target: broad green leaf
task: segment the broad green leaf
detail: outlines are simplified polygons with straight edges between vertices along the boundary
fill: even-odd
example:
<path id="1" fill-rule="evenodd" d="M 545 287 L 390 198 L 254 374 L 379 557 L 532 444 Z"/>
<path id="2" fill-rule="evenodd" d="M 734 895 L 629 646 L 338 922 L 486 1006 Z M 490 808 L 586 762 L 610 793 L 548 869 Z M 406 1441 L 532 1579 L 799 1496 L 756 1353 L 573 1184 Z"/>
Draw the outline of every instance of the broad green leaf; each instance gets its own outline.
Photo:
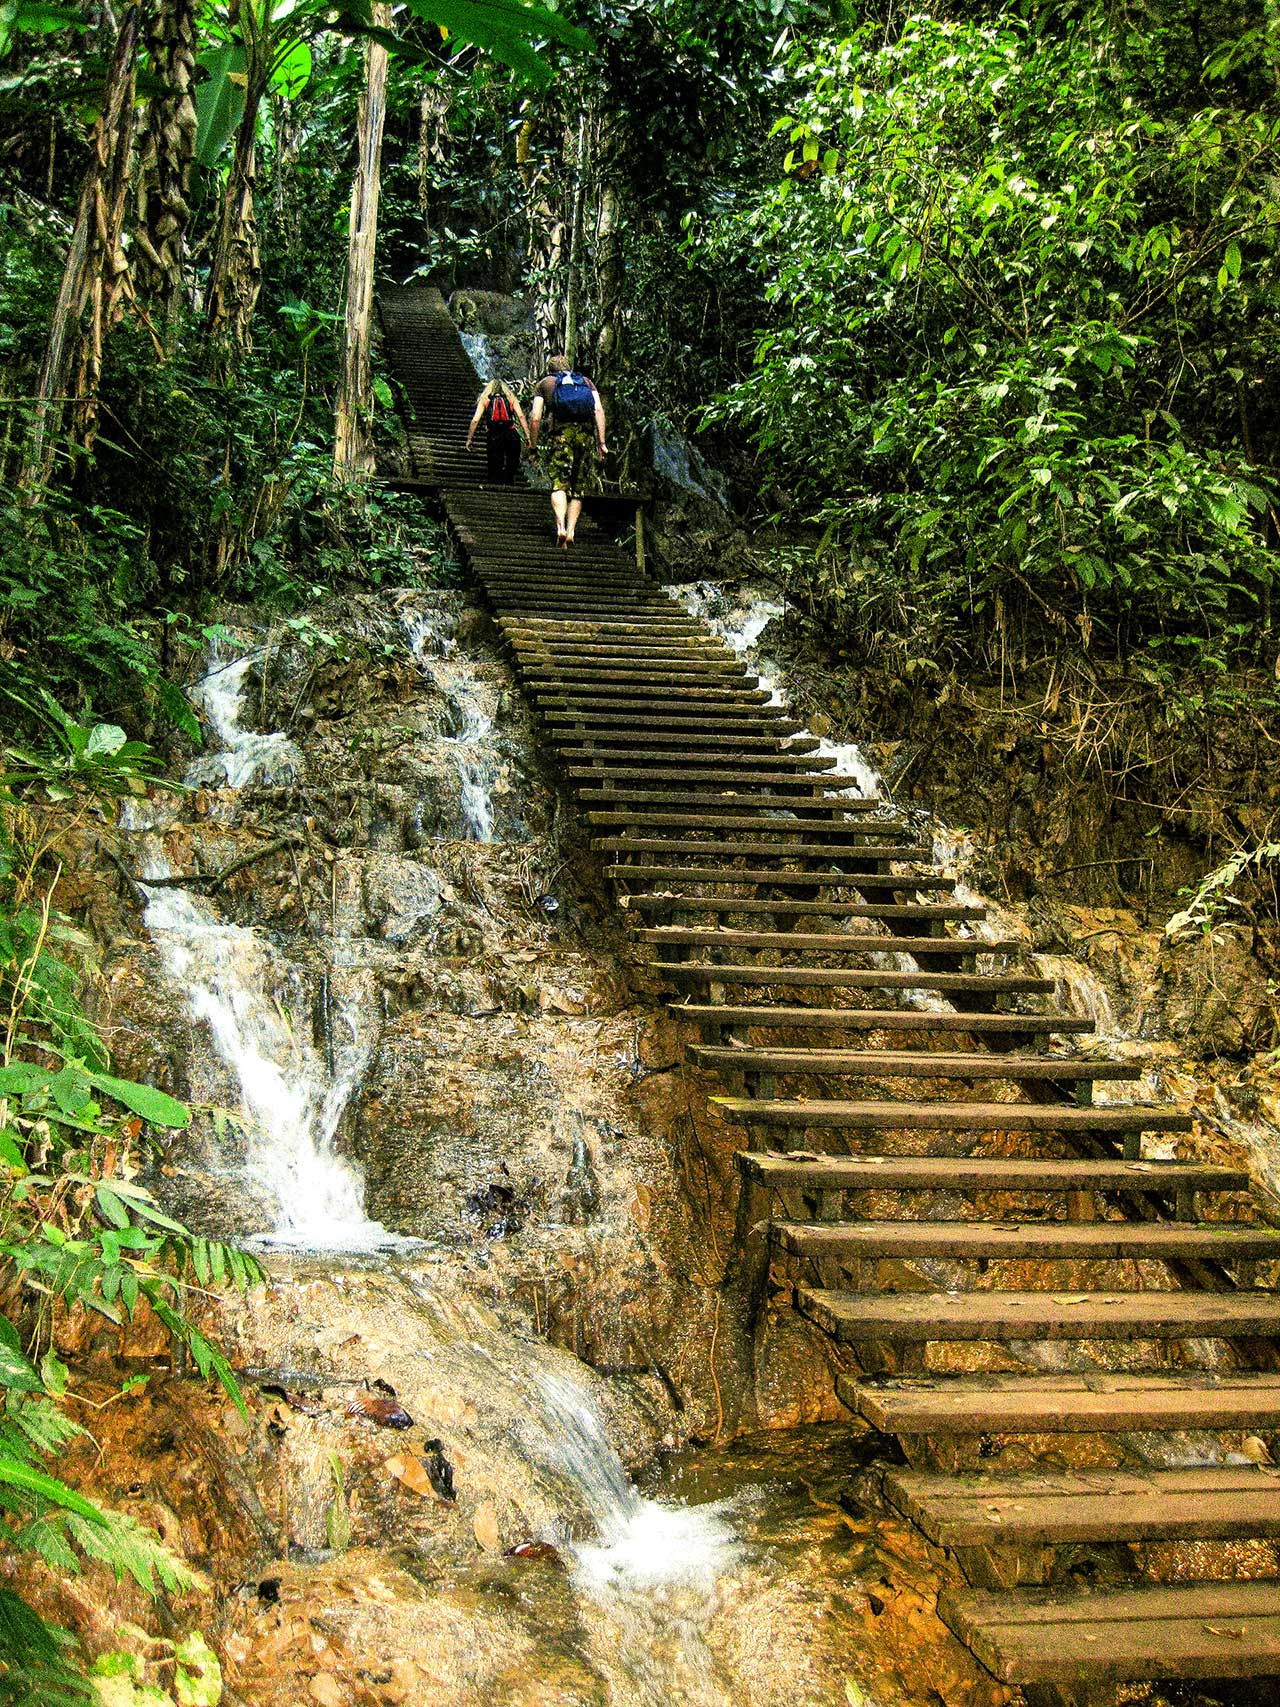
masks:
<path id="1" fill-rule="evenodd" d="M 152 1124 L 168 1128 L 183 1128 L 190 1124 L 191 1112 L 188 1106 L 156 1088 L 95 1071 L 84 1075 L 94 1088 L 113 1098 Z"/>

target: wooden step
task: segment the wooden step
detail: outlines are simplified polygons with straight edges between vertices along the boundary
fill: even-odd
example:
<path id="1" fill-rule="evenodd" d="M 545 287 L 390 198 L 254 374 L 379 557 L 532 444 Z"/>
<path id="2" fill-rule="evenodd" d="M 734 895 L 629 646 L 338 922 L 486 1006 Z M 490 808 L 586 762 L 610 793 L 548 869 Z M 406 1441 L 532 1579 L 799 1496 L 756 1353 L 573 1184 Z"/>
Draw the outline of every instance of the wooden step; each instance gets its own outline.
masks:
<path id="1" fill-rule="evenodd" d="M 1067 1587 L 986 1592 L 946 1589 L 938 1600 L 939 1615 L 997 1678 L 1009 1684 L 1064 1683 L 1095 1684 L 1162 1679 L 1230 1679 L 1280 1676 L 1280 1582 L 1264 1580 L 1145 1585 L 1088 1591 Z"/>
<path id="2" fill-rule="evenodd" d="M 638 931 L 639 940 L 663 945 L 721 947 L 736 951 L 790 949 L 836 955 L 855 955 L 890 952 L 953 957 L 1021 953 L 1026 945 L 1017 939 L 988 942 L 976 938 L 897 936 L 888 933 L 874 934 L 726 930 L 709 927 L 657 926 Z"/>
<path id="3" fill-rule="evenodd" d="M 644 731 L 666 731 L 690 736 L 751 734 L 784 740 L 804 729 L 779 708 L 766 706 L 732 707 L 702 706 L 688 712 L 668 705 L 660 712 L 645 715 Z M 579 708 L 574 710 L 546 709 L 537 713 L 542 723 L 555 730 L 563 727 L 589 735 L 594 732 L 611 734 L 636 728 L 636 720 L 626 711 L 597 711 Z M 681 769 L 675 772 L 682 781 L 688 774 Z"/>
<path id="4" fill-rule="evenodd" d="M 683 707 L 702 712 L 713 706 L 730 712 L 768 703 L 770 695 L 756 688 L 682 685 L 666 694 L 658 684 L 637 681 L 633 683 L 525 683 L 526 690 L 537 705 L 555 709 L 592 708 L 639 714 L 650 709 L 659 714 L 671 715 Z"/>
<path id="5" fill-rule="evenodd" d="M 817 1049 L 763 1049 L 744 1047 L 692 1045 L 688 1052 L 698 1065 L 716 1071 L 727 1072 L 867 1078 L 914 1078 L 974 1080 L 1005 1080 L 1016 1083 L 1036 1081 L 1065 1084 L 1141 1078 L 1147 1064 L 1135 1061 L 1113 1061 L 1084 1056 L 954 1052 Z"/>
<path id="6" fill-rule="evenodd" d="M 1091 1339 L 1153 1340 L 1271 1335 L 1280 1331 L 1280 1297 L 1269 1291 L 1220 1293 L 1185 1290 L 1118 1292 L 1016 1292 L 1012 1291 L 859 1293 L 804 1286 L 796 1287 L 797 1308 L 841 1343 L 916 1344 L 965 1341 L 1022 1342 Z"/>
<path id="7" fill-rule="evenodd" d="M 884 1478 L 884 1492 L 890 1503 L 937 1545 L 947 1548 L 996 1545 L 1052 1546 L 1088 1542 L 1224 1540 L 1280 1536 L 1280 1469 L 1246 1465 L 1139 1471 L 1108 1470 L 959 1475 L 896 1471 Z"/>
<path id="8" fill-rule="evenodd" d="M 665 731 L 647 724 L 643 729 L 610 729 L 588 733 L 565 729 L 557 738 L 563 742 L 579 741 L 581 746 L 560 746 L 561 758 L 591 761 L 610 768 L 622 764 L 640 767 L 647 783 L 649 765 L 670 767 L 679 759 L 678 771 L 688 759 L 724 765 L 727 759 L 743 767 L 787 765 L 820 773 L 835 767 L 837 758 L 820 754 L 817 738 L 789 737 L 785 745 L 771 734 L 704 734 L 692 743 L 684 731 Z M 701 777 L 684 779 L 691 788 L 702 781 Z M 886 804 L 878 799 L 867 802 L 870 807 Z"/>
<path id="9" fill-rule="evenodd" d="M 948 892 L 955 888 L 956 879 L 933 870 L 899 873 L 804 871 L 787 868 L 696 867 L 691 865 L 637 863 L 612 864 L 605 868 L 605 876 L 612 882 L 678 882 L 688 888 L 698 885 L 731 884 L 738 888 L 774 888 L 786 890 L 819 888 L 854 889 L 863 892 Z"/>
<path id="10" fill-rule="evenodd" d="M 744 1175 L 769 1188 L 821 1191 L 956 1191 L 966 1193 L 996 1191 L 1004 1193 L 1129 1192 L 1174 1196 L 1200 1191 L 1224 1193 L 1249 1190 L 1248 1170 L 1212 1164 L 1084 1158 L 1059 1159 L 986 1157 L 815 1155 L 811 1152 L 777 1152 L 739 1151 L 734 1160 Z"/>
<path id="11" fill-rule="evenodd" d="M 637 892 L 620 898 L 622 908 L 643 913 L 692 912 L 721 915 L 849 918 L 936 924 L 959 920 L 976 920 L 985 916 L 986 908 L 968 903 L 802 901 L 783 898 L 750 898 L 729 896 L 681 895 L 670 892 Z"/>
<path id="12" fill-rule="evenodd" d="M 998 1034 L 1045 1036 L 1053 1034 L 1088 1033 L 1094 1029 L 1094 1020 L 1080 1016 L 979 1012 L 935 1012 L 927 1009 L 785 1007 L 764 1003 L 746 1006 L 697 1003 L 672 999 L 667 1005 L 674 1018 L 703 1026 L 762 1028 L 773 1030 L 810 1029 L 845 1031 L 895 1030 L 913 1032 L 947 1032 L 977 1035 Z"/>
<path id="13" fill-rule="evenodd" d="M 611 780 L 589 786 L 585 780 L 572 785 L 581 806 L 606 808 L 622 823 L 649 822 L 638 815 L 677 808 L 690 821 L 704 826 L 711 815 L 727 812 L 746 813 L 789 812 L 802 822 L 824 824 L 840 816 L 841 827 L 862 835 L 908 830 L 904 822 L 881 818 L 853 823 L 846 814 L 867 814 L 877 804 L 858 797 L 840 797 L 819 791 L 810 777 L 796 777 L 791 793 L 750 793 L 746 785 L 703 784 L 696 777 L 687 792 L 659 791 L 617 787 Z M 761 785 L 769 790 L 784 786 L 775 782 Z M 753 828 L 760 824 L 759 816 L 749 820 Z"/>
<path id="14" fill-rule="evenodd" d="M 687 768 L 642 769 L 627 763 L 612 764 L 598 761 L 588 765 L 568 765 L 564 774 L 577 783 L 590 783 L 603 790 L 606 783 L 683 782 L 691 787 L 706 784 L 744 788 L 775 787 L 809 785 L 815 792 L 815 798 L 822 799 L 818 792 L 836 791 L 842 796 L 852 794 L 859 804 L 853 809 L 870 810 L 883 804 L 854 793 L 860 787 L 856 779 L 803 770 L 794 771 L 764 769 L 752 771 L 727 763 L 700 771 L 694 779 Z M 844 800 L 832 798 L 830 803 L 833 808 L 846 809 Z M 788 809 L 794 804 L 789 799 L 785 804 Z"/>
<path id="15" fill-rule="evenodd" d="M 1142 1104 L 1112 1105 L 1047 1104 L 1038 1102 L 902 1101 L 775 1100 L 715 1095 L 708 1100 L 728 1118 L 756 1126 L 874 1131 L 915 1130 L 1090 1133 L 1115 1135 L 1136 1132 L 1184 1132 L 1192 1130 L 1193 1117 L 1175 1110 Z"/>
<path id="16" fill-rule="evenodd" d="M 835 968 L 650 961 L 651 968 L 672 983 L 696 982 L 771 988 L 927 989 L 942 992 L 984 993 L 993 997 L 1011 993 L 1051 993 L 1054 987 L 1052 980 L 1022 974 L 992 974 L 868 968 Z"/>
<path id="17" fill-rule="evenodd" d="M 754 827 L 777 837 L 777 842 L 735 839 L 618 835 L 592 838 L 592 846 L 604 852 L 645 854 L 678 853 L 690 859 L 803 858 L 832 862 L 907 863 L 930 864 L 932 848 L 906 843 L 861 843 L 821 840 L 821 828 L 799 820 L 790 825 L 780 820 L 765 820 Z M 780 875 L 790 878 L 792 873 L 774 873 L 775 882 Z M 833 826 L 834 830 L 844 830 L 846 826 Z"/>
<path id="18" fill-rule="evenodd" d="M 879 838 L 879 844 L 910 848 L 903 856 L 930 860 L 932 851 L 914 842 L 916 827 L 905 821 L 889 822 L 879 819 L 869 823 L 841 816 L 842 804 L 837 800 L 809 804 L 809 812 L 821 811 L 825 816 L 801 816 L 808 802 L 783 801 L 784 808 L 798 814 L 788 819 L 770 815 L 776 808 L 742 797 L 737 800 L 738 811 L 730 811 L 709 801 L 705 811 L 651 812 L 638 809 L 589 809 L 582 814 L 591 826 L 634 827 L 635 833 L 623 833 L 609 840 L 625 846 L 634 843 L 643 847 L 681 845 L 686 841 L 696 848 L 704 844 L 691 836 L 651 841 L 639 832 L 688 830 L 703 835 L 713 831 L 746 832 L 774 837 L 784 841 L 805 840 L 841 843 L 857 837 Z M 857 852 L 862 844 L 851 842 Z"/>
<path id="19" fill-rule="evenodd" d="M 892 1221 L 842 1222 L 775 1222 L 770 1236 L 781 1249 L 801 1259 L 836 1258 L 844 1261 L 894 1259 L 910 1262 L 930 1257 L 969 1261 L 1037 1259 L 1048 1262 L 1084 1260 L 1202 1260 L 1227 1262 L 1280 1257 L 1280 1230 L 1222 1222 L 1194 1223 L 1154 1221 L 1048 1221 L 1016 1222 Z"/>
<path id="20" fill-rule="evenodd" d="M 836 1388 L 842 1401 L 879 1431 L 899 1435 L 930 1435 L 1104 1433 L 1206 1430 L 1265 1432 L 1280 1430 L 1280 1374 L 1229 1372 L 1220 1375 L 1196 1371 L 1156 1374 L 1098 1372 L 1033 1375 L 976 1374 L 901 1376 L 841 1375 Z"/>

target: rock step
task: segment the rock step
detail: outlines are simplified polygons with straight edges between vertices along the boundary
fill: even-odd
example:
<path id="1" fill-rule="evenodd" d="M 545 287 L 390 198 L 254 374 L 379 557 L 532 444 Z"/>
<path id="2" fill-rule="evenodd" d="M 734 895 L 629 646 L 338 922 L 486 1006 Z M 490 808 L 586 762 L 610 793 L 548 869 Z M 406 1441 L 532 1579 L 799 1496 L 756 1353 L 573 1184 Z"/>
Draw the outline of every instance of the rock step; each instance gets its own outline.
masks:
<path id="1" fill-rule="evenodd" d="M 1188 1223 L 1153 1221 L 1034 1222 L 869 1221 L 820 1223 L 776 1221 L 770 1229 L 773 1242 L 789 1254 L 807 1260 L 834 1258 L 842 1261 L 895 1259 L 908 1262 L 930 1258 L 970 1261 L 1021 1260 L 1060 1261 L 1173 1260 L 1247 1261 L 1280 1256 L 1280 1230 L 1229 1223 Z"/>
<path id="2" fill-rule="evenodd" d="M 941 1012 L 912 1008 L 852 1008 L 782 1007 L 767 1003 L 739 1006 L 672 1000 L 667 1005 L 673 1017 L 707 1028 L 742 1027 L 775 1030 L 808 1029 L 843 1031 L 893 1030 L 924 1033 L 950 1032 L 977 1035 L 1005 1034 L 1033 1036 L 1092 1032 L 1095 1021 L 1079 1016 L 993 1012 Z"/>
<path id="3" fill-rule="evenodd" d="M 679 912 L 698 912 L 721 915 L 854 918 L 935 924 L 985 918 L 986 908 L 968 903 L 807 901 L 637 892 L 621 898 L 621 906 L 646 913 Z"/>
<path id="4" fill-rule="evenodd" d="M 605 876 L 614 882 L 680 882 L 684 888 L 700 885 L 725 884 L 756 889 L 766 887 L 788 890 L 799 888 L 853 888 L 864 892 L 885 891 L 905 892 L 948 891 L 954 889 L 956 879 L 930 871 L 918 871 L 906 874 L 862 872 L 805 871 L 788 868 L 750 868 L 638 863 L 616 863 L 605 867 Z M 695 905 L 700 898 L 682 899 L 682 904 Z M 687 851 L 687 844 L 680 843 L 674 851 Z M 895 849 L 892 857 L 900 857 Z"/>
<path id="5" fill-rule="evenodd" d="M 891 1472 L 882 1484 L 888 1501 L 937 1545 L 948 1548 L 988 1545 L 1049 1546 L 1088 1542 L 1130 1542 L 1149 1538 L 1185 1541 L 1280 1536 L 1280 1469 L 1246 1465 L 1140 1471 L 1106 1470 L 952 1476 L 906 1471 Z"/>
<path id="6" fill-rule="evenodd" d="M 589 824 L 606 826 L 635 825 L 642 828 L 687 829 L 698 831 L 744 830 L 766 833 L 783 838 L 806 837 L 813 838 L 862 836 L 879 838 L 881 843 L 905 842 L 919 834 L 916 826 L 907 821 L 877 819 L 859 824 L 845 817 L 783 817 L 770 814 L 795 811 L 797 803 L 786 799 L 777 805 L 742 798 L 740 812 L 716 812 L 712 806 L 705 812 L 647 812 L 635 809 L 590 809 L 583 814 Z M 828 802 L 802 803 L 800 808 L 834 814 L 842 813 L 842 803 L 837 798 Z M 930 858 L 933 851 L 913 842 L 911 851 L 902 857 Z"/>
<path id="7" fill-rule="evenodd" d="M 1280 1582 L 1264 1580 L 1145 1585 L 1089 1591 L 1060 1588 L 981 1592 L 946 1589 L 938 1601 L 939 1615 L 997 1678 L 1009 1684 L 1064 1683 L 1096 1684 L 1163 1679 L 1238 1679 L 1280 1675 Z"/>
<path id="8" fill-rule="evenodd" d="M 1005 954 L 1021 952 L 1025 946 L 1020 940 L 986 942 L 975 938 L 890 935 L 886 933 L 858 935 L 848 932 L 818 933 L 798 931 L 750 931 L 674 926 L 642 928 L 637 934 L 641 941 L 662 944 L 720 947 L 739 950 L 788 949 L 846 955 L 891 952 L 959 957 L 990 953 Z"/>
<path id="9" fill-rule="evenodd" d="M 709 836 L 704 840 L 687 837 L 654 837 L 619 835 L 591 838 L 593 849 L 619 854 L 680 854 L 689 862 L 711 859 L 759 858 L 780 860 L 805 859 L 833 864 L 928 864 L 933 850 L 919 845 L 891 842 L 823 841 L 820 836 L 827 827 L 806 821 L 766 820 L 749 826 L 778 838 L 772 841 L 729 839 Z M 830 827 L 837 835 L 858 833 L 842 824 Z M 814 874 L 785 870 L 785 881 Z M 914 879 L 901 875 L 898 887 L 911 887 Z M 703 874 L 690 868 L 688 876 L 697 881 Z M 784 873 L 774 872 L 774 881 L 783 881 Z"/>
<path id="10" fill-rule="evenodd" d="M 714 1096 L 708 1100 L 730 1118 L 751 1124 L 808 1129 L 831 1128 L 873 1131 L 925 1130 L 1077 1133 L 1184 1132 L 1193 1129 L 1192 1117 L 1170 1108 L 1154 1108 L 1147 1104 L 1105 1105 L 1053 1104 L 1010 1101 L 995 1103 L 891 1100 L 858 1102 L 831 1100 L 794 1101 L 744 1097 Z"/>
<path id="11" fill-rule="evenodd" d="M 1265 1336 L 1280 1332 L 1280 1298 L 1269 1292 L 1218 1293 L 1187 1290 L 1056 1292 L 977 1291 L 960 1293 L 925 1291 L 900 1294 L 866 1293 L 797 1286 L 796 1307 L 840 1343 L 917 1344 L 978 1341 L 1147 1340 Z"/>
<path id="12" fill-rule="evenodd" d="M 839 1375 L 837 1393 L 847 1406 L 883 1433 L 904 1435 L 930 1435 L 1100 1433 L 1210 1429 L 1271 1432 L 1280 1429 L 1280 1375 L 1186 1371 L 1167 1375 L 1100 1372 L 1033 1375 L 966 1374 L 921 1376 Z"/>
<path id="13" fill-rule="evenodd" d="M 888 1051 L 821 1049 L 788 1050 L 696 1045 L 687 1051 L 698 1065 L 714 1070 L 744 1073 L 871 1078 L 921 1078 L 1060 1082 L 1064 1084 L 1108 1080 L 1138 1079 L 1146 1070 L 1146 1062 L 1114 1061 L 1075 1056 L 915 1051 Z M 931 943 L 944 939 L 921 939 Z"/>
<path id="14" fill-rule="evenodd" d="M 777 1189 L 856 1191 L 877 1190 L 987 1192 L 1127 1192 L 1173 1194 L 1198 1191 L 1235 1192 L 1249 1189 L 1249 1172 L 1220 1165 L 1185 1162 L 1150 1162 L 1092 1158 L 1064 1159 L 922 1156 L 817 1156 L 810 1152 L 785 1153 L 741 1151 L 734 1158 L 741 1172 L 758 1183 Z"/>
<path id="15" fill-rule="evenodd" d="M 877 989 L 926 989 L 944 992 L 976 992 L 994 996 L 1016 992 L 1051 993 L 1054 987 L 1052 980 L 1021 974 L 992 974 L 868 968 L 836 968 L 650 961 L 650 967 L 672 983 L 697 982 L 769 987 Z"/>

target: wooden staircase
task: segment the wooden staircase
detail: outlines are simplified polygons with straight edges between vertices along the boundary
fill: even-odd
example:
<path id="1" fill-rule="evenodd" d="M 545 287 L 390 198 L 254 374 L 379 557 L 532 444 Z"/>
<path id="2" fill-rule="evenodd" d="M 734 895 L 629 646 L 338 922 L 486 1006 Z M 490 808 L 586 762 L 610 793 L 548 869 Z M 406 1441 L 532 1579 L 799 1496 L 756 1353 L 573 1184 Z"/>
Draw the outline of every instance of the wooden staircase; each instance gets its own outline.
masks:
<path id="1" fill-rule="evenodd" d="M 794 1285 L 794 1305 L 850 1353 L 839 1397 L 874 1428 L 898 1437 L 910 1468 L 884 1474 L 886 1502 L 959 1561 L 973 1587 L 943 1595 L 940 1616 L 998 1678 L 1033 1689 L 1151 1679 L 1280 1677 L 1280 1580 L 1141 1580 L 1132 1544 L 1239 1543 L 1280 1535 L 1280 1472 L 1230 1451 L 1245 1437 L 1280 1432 L 1280 1296 L 1254 1284 L 1254 1264 L 1280 1259 L 1280 1232 L 1255 1221 L 1242 1169 L 1144 1154 L 1144 1138 L 1189 1131 L 1190 1118 L 1170 1108 L 1095 1098 L 1096 1087 L 1140 1077 L 1142 1064 L 1062 1050 L 1093 1023 L 1051 1008 L 1051 981 L 1014 965 L 1017 945 L 978 936 L 984 909 L 957 901 L 913 818 L 857 792 L 731 651 L 682 610 L 587 519 L 572 550 L 556 549 L 545 493 L 483 485 L 484 460 L 461 449 L 478 384 L 438 295 L 418 290 L 383 302 L 391 365 L 405 392 L 419 477 L 438 486 L 447 519 L 492 610 L 614 890 L 689 1036 L 688 1058 L 726 1088 L 713 1102 L 744 1134 L 735 1300 L 760 1300 L 769 1271 Z M 1035 1469 L 983 1472 L 981 1462 L 1017 1436 Z M 1084 1582 L 1071 1568 L 1082 1547 L 1104 1550 L 1109 1587 Z M 1171 1468 L 1186 1429 L 1222 1437 L 1197 1463 Z M 1062 1468 L 1065 1437 L 1094 1468 Z"/>

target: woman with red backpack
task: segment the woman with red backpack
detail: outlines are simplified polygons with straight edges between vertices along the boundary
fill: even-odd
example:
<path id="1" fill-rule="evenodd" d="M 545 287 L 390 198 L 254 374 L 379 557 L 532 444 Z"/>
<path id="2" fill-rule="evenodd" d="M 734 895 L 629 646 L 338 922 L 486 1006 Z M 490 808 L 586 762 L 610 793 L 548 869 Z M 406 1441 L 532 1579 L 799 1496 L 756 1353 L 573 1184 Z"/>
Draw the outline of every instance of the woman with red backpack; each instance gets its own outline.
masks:
<path id="1" fill-rule="evenodd" d="M 522 436 L 528 442 L 530 435 L 529 426 L 516 394 L 502 378 L 494 378 L 482 390 L 466 437 L 466 449 L 471 451 L 475 435 L 482 421 L 486 428 L 487 475 L 494 482 L 512 484 L 519 466 Z"/>

